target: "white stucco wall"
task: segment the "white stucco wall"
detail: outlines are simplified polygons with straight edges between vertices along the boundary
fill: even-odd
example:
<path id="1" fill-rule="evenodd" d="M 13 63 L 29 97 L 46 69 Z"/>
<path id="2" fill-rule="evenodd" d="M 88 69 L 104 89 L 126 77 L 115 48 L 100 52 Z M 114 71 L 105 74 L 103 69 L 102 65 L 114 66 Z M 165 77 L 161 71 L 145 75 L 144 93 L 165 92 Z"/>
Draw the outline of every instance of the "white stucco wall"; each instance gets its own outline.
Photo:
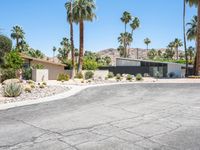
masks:
<path id="1" fill-rule="evenodd" d="M 174 63 L 169 63 L 168 66 L 168 74 L 172 72 L 174 72 L 176 77 L 181 78 L 182 76 L 182 69 L 181 71 L 182 65 L 180 64 L 174 64 L 176 63 L 172 64 Z"/>
<path id="2" fill-rule="evenodd" d="M 48 81 L 48 78 L 49 74 L 48 69 L 33 69 L 32 72 L 32 80 L 36 82 Z"/>

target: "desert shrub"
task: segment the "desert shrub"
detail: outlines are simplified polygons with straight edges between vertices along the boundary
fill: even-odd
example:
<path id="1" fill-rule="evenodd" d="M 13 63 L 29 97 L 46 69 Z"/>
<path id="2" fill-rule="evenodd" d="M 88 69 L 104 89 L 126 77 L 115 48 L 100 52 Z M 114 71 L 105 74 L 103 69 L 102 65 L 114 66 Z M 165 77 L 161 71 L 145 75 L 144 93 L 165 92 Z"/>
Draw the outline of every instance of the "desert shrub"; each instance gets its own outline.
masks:
<path id="1" fill-rule="evenodd" d="M 5 85 L 4 85 L 3 89 L 3 93 L 5 97 L 16 97 L 20 95 L 22 91 L 22 87 L 20 83 L 17 83 L 11 82 L 9 83 Z"/>
<path id="2" fill-rule="evenodd" d="M 25 85 L 24 87 L 24 91 L 30 93 L 31 93 L 32 87 L 29 85 Z"/>
<path id="3" fill-rule="evenodd" d="M 126 80 L 130 81 L 134 80 L 133 79 L 132 75 L 128 74 L 126 77 Z"/>
<path id="4" fill-rule="evenodd" d="M 75 78 L 82 79 L 83 79 L 83 74 L 81 73 L 77 73 L 75 77 Z"/>
<path id="5" fill-rule="evenodd" d="M 93 78 L 94 74 L 92 71 L 89 71 L 85 72 L 85 78 L 86 80 L 91 79 Z"/>
<path id="6" fill-rule="evenodd" d="M 24 68 L 22 73 L 23 79 L 28 80 L 30 80 L 32 76 L 32 69 L 30 68 L 26 68 L 25 70 Z"/>
<path id="7" fill-rule="evenodd" d="M 47 83 L 43 81 L 42 84 L 46 86 L 47 86 Z"/>
<path id="8" fill-rule="evenodd" d="M 11 68 L 7 68 L 9 69 L 2 69 L 1 72 L 1 77 L 2 81 L 4 81 L 8 79 L 11 79 L 16 78 L 16 70 Z"/>
<path id="9" fill-rule="evenodd" d="M 34 84 L 36 83 L 32 80 L 27 80 L 26 82 L 29 84 Z"/>
<path id="10" fill-rule="evenodd" d="M 116 80 L 119 81 L 121 80 L 121 74 L 117 74 L 116 76 Z"/>
<path id="11" fill-rule="evenodd" d="M 136 80 L 139 81 L 141 81 L 143 78 L 141 74 L 137 74 L 136 76 Z"/>
<path id="12" fill-rule="evenodd" d="M 45 85 L 41 84 L 40 83 L 39 88 L 43 89 L 44 87 L 45 89 Z"/>
<path id="13" fill-rule="evenodd" d="M 36 87 L 35 84 L 30 84 L 30 86 L 32 89 Z"/>
<path id="14" fill-rule="evenodd" d="M 171 78 L 175 78 L 175 76 L 176 76 L 174 72 L 171 72 L 167 75 Z"/>
<path id="15" fill-rule="evenodd" d="M 68 81 L 70 77 L 69 76 L 68 74 L 60 73 L 57 78 L 57 81 Z"/>
<path id="16" fill-rule="evenodd" d="M 114 76 L 113 72 L 109 72 L 108 74 L 108 78 L 113 78 Z"/>
<path id="17" fill-rule="evenodd" d="M 83 69 L 86 70 L 96 70 L 98 68 L 98 64 L 95 60 L 89 59 L 84 59 L 83 65 Z"/>

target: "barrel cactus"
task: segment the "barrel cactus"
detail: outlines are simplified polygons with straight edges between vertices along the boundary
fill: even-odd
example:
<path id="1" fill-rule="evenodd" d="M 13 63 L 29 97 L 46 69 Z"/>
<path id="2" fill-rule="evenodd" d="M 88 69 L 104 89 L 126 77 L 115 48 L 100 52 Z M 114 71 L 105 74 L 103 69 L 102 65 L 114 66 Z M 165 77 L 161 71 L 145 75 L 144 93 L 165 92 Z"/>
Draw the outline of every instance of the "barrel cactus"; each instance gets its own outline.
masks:
<path id="1" fill-rule="evenodd" d="M 15 97 L 19 96 L 22 92 L 22 87 L 20 83 L 11 82 L 9 83 L 5 85 L 4 84 L 3 92 L 5 97 Z"/>

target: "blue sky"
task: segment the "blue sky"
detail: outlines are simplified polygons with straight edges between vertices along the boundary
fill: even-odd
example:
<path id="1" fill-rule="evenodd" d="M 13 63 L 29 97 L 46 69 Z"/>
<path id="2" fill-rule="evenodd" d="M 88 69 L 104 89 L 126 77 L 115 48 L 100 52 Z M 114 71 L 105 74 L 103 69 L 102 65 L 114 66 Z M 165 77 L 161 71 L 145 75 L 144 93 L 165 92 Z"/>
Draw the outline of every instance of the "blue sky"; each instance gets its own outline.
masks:
<path id="1" fill-rule="evenodd" d="M 96 9 L 97 18 L 94 22 L 85 24 L 85 49 L 95 51 L 110 48 L 114 48 L 118 47 L 117 37 L 124 29 L 124 25 L 121 23 L 120 18 L 122 14 L 125 10 L 131 12 L 133 16 L 137 16 L 140 20 L 141 24 L 140 28 L 134 32 L 134 40 L 132 47 L 146 48 L 143 42 L 144 38 L 149 37 L 152 42 L 149 48 L 163 48 L 167 46 L 169 42 L 177 37 L 182 39 L 183 35 L 182 28 L 182 16 L 183 0 L 111 0 L 96 0 L 97 10 Z M 30 46 L 36 49 L 39 49 L 46 54 L 50 56 L 52 55 L 52 47 L 54 46 L 58 47 L 62 37 L 69 37 L 69 26 L 66 21 L 66 11 L 64 7 L 66 0 L 1 0 L 0 11 L 0 16 L 1 20 L 0 25 L 3 34 L 10 36 L 10 31 L 14 25 L 18 25 L 22 26 L 26 34 L 26 40 Z M 196 9 L 187 7 L 187 21 L 189 21 L 196 12 Z M 79 48 L 79 37 L 78 26 L 75 26 L 75 46 Z M 188 43 L 188 45 L 194 45 L 194 43 Z"/>

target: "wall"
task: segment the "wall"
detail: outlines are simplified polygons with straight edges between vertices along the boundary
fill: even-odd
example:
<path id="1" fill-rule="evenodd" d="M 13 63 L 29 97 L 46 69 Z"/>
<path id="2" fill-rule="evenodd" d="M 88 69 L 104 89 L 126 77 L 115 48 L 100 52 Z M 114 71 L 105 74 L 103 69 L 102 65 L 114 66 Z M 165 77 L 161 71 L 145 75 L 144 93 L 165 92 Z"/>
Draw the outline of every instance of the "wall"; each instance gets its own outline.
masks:
<path id="1" fill-rule="evenodd" d="M 48 81 L 48 76 L 49 74 L 47 69 L 33 69 L 32 72 L 32 80 L 36 82 Z"/>
<path id="2" fill-rule="evenodd" d="M 176 77 L 181 78 L 182 76 L 182 69 L 181 71 L 182 65 L 181 64 L 177 64 L 169 63 L 168 66 L 168 74 L 172 72 L 174 72 Z"/>
<path id="3" fill-rule="evenodd" d="M 57 80 L 57 78 L 58 74 L 63 73 L 65 73 L 64 66 L 55 65 L 43 62 L 39 62 L 34 60 L 32 62 L 31 60 L 31 65 L 40 64 L 42 64 L 44 67 L 44 69 L 48 69 L 49 72 L 48 77 L 49 80 Z"/>

